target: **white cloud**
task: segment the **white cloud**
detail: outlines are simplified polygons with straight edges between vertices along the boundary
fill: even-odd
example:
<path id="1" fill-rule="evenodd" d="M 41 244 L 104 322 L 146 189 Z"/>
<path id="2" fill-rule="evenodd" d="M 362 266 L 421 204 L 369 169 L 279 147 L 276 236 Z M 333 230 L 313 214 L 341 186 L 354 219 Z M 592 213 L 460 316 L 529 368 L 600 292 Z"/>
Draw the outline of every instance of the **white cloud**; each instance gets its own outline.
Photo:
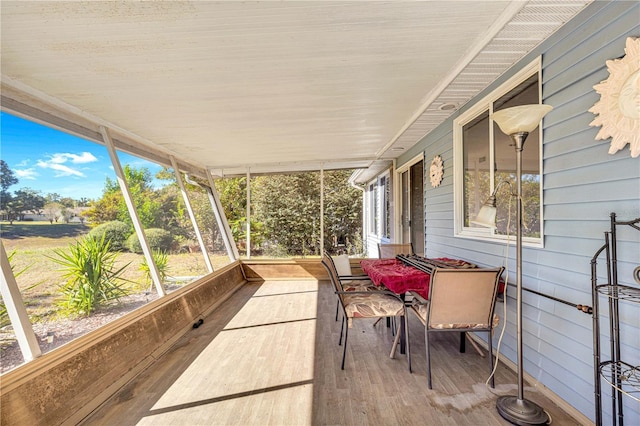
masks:
<path id="1" fill-rule="evenodd" d="M 29 168 L 27 169 L 15 169 L 13 170 L 16 176 L 20 179 L 32 180 L 36 180 L 36 178 L 39 174 L 37 172 L 34 168 Z"/>
<path id="2" fill-rule="evenodd" d="M 75 164 L 83 164 L 98 161 L 94 155 L 88 152 L 82 152 L 81 154 L 65 153 L 56 153 L 50 156 L 49 160 L 39 160 L 37 163 L 38 167 L 51 169 L 56 171 L 55 177 L 73 176 L 86 177 L 81 171 L 64 164 L 68 162 Z"/>
<path id="3" fill-rule="evenodd" d="M 81 164 L 93 162 L 98 161 L 96 157 L 92 154 L 88 152 L 83 152 L 79 155 L 77 154 L 67 153 L 57 153 L 52 155 L 50 162 L 59 164 L 63 164 L 70 160 L 74 164 Z"/>
<path id="4" fill-rule="evenodd" d="M 80 177 L 86 177 L 83 173 L 78 170 L 72 168 L 63 164 L 56 163 L 53 159 L 49 161 L 45 161 L 39 160 L 37 164 L 40 167 L 44 168 L 48 168 L 56 171 L 55 176 L 56 177 L 70 176 L 72 175 Z"/>

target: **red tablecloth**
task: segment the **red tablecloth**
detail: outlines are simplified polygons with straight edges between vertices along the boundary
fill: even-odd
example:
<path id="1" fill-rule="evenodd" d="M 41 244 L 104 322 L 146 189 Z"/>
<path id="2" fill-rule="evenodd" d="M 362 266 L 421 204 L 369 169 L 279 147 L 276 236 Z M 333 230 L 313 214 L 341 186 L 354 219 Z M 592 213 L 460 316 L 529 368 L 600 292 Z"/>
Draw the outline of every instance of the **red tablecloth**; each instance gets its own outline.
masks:
<path id="1" fill-rule="evenodd" d="M 395 259 L 365 259 L 361 261 L 361 266 L 363 270 L 371 279 L 374 284 L 379 285 L 383 285 L 395 293 L 402 294 L 410 291 L 414 291 L 426 299 L 428 298 L 430 278 L 430 274 L 424 272 L 413 267 L 406 265 L 400 261 Z M 476 266 L 462 260 L 443 258 L 438 258 L 434 260 L 449 264 L 453 267 Z M 504 283 L 501 278 L 498 293 L 504 292 Z"/>
<path id="2" fill-rule="evenodd" d="M 430 279 L 430 275 L 413 267 L 407 266 L 395 259 L 365 259 L 361 261 L 361 266 L 364 272 L 370 277 L 374 284 L 379 285 L 383 285 L 395 293 L 402 294 L 411 291 L 415 291 L 425 298 L 428 298 L 428 292 Z"/>

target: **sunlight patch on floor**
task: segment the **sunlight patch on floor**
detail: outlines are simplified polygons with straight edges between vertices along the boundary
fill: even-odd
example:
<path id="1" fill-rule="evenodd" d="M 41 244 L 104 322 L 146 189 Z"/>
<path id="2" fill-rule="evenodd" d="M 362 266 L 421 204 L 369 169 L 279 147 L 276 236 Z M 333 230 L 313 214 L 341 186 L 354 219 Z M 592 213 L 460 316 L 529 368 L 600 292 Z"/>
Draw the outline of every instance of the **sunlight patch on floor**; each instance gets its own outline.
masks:
<path id="1" fill-rule="evenodd" d="M 312 410 L 313 388 L 312 384 L 304 384 L 304 385 L 289 387 L 262 393 L 243 396 L 200 405 L 182 407 L 178 410 L 174 410 L 157 414 L 152 413 L 136 424 L 142 426 L 175 425 L 191 426 L 196 425 L 270 425 L 312 425 Z"/>
<path id="2" fill-rule="evenodd" d="M 311 424 L 313 397 L 314 355 L 317 309 L 317 281 L 284 281 L 264 283 L 249 301 L 161 397 L 139 425 L 178 424 Z M 227 413 L 235 413 L 231 419 Z"/>

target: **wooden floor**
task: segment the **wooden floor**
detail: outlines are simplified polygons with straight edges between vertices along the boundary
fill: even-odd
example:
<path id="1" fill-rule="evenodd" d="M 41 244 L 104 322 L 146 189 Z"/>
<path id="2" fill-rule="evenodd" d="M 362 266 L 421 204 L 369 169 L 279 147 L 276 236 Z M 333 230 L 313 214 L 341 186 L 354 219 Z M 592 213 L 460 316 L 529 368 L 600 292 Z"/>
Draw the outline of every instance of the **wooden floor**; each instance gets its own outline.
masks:
<path id="1" fill-rule="evenodd" d="M 336 299 L 326 282 L 306 281 L 271 281 L 261 284 L 248 284 L 205 320 L 200 327 L 189 332 L 151 367 L 131 382 L 84 422 L 91 425 L 357 425 L 509 425 L 495 410 L 497 394 L 516 394 L 516 376 L 502 364 L 496 372 L 496 389 L 491 391 L 484 383 L 488 374 L 488 361 L 468 346 L 466 353 L 458 353 L 458 333 L 440 333 L 432 340 L 433 391 L 427 388 L 422 326 L 415 317 L 410 316 L 413 374 L 408 373 L 405 355 L 397 354 L 395 360 L 388 357 L 393 338 L 389 329 L 381 323 L 374 328 L 370 319 L 355 320 L 350 332 L 345 371 L 340 370 L 342 348 L 337 345 L 341 323 L 334 320 Z M 534 389 L 525 388 L 526 398 L 539 403 L 549 412 L 555 425 L 578 425 L 575 421 Z"/>

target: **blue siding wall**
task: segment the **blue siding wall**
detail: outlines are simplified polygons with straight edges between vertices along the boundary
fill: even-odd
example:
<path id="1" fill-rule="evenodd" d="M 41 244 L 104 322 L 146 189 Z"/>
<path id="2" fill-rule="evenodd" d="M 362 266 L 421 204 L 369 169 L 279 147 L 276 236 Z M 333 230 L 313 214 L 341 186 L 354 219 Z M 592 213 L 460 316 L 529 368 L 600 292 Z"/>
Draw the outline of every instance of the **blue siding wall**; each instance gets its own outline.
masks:
<path id="1" fill-rule="evenodd" d="M 613 155 L 608 154 L 610 141 L 594 140 L 599 128 L 588 126 L 595 116 L 587 110 L 600 98 L 592 87 L 609 76 L 605 61 L 623 56 L 627 36 L 640 37 L 640 2 L 601 2 L 594 3 L 520 62 L 524 65 L 541 54 L 543 65 L 543 102 L 555 107 L 544 120 L 543 148 L 544 222 L 544 248 L 523 248 L 523 286 L 578 304 L 591 305 L 590 259 L 604 243 L 604 232 L 609 229 L 611 212 L 617 212 L 619 220 L 629 220 L 640 216 L 640 158 L 631 158 L 628 147 Z M 594 419 L 592 317 L 569 306 L 524 291 L 523 298 L 524 370 L 589 418 Z M 445 165 L 445 175 L 441 187 L 425 186 L 425 248 L 428 257 L 446 256 L 462 258 L 484 265 L 504 265 L 505 245 L 454 237 L 453 172 L 453 116 L 400 158 L 399 166 L 423 150 L 427 159 L 441 154 Z M 640 365 L 640 305 L 621 302 L 622 358 L 633 365 Z M 620 283 L 634 285 L 631 272 L 640 262 L 640 232 L 630 230 L 619 233 Z M 507 329 L 500 352 L 511 360 L 516 360 L 515 303 L 511 295 L 507 300 Z M 640 404 L 625 397 L 625 424 L 640 424 Z M 517 64 L 477 98 L 480 99 L 520 69 Z M 609 389 L 604 385 L 604 423 L 611 423 Z M 509 270 L 515 270 L 514 248 L 509 248 Z M 603 349 L 608 348 L 608 334 L 603 332 Z M 608 319 L 605 315 L 601 327 L 608 330 Z M 510 282 L 516 276 L 510 272 Z M 502 315 L 500 303 L 496 309 Z"/>

